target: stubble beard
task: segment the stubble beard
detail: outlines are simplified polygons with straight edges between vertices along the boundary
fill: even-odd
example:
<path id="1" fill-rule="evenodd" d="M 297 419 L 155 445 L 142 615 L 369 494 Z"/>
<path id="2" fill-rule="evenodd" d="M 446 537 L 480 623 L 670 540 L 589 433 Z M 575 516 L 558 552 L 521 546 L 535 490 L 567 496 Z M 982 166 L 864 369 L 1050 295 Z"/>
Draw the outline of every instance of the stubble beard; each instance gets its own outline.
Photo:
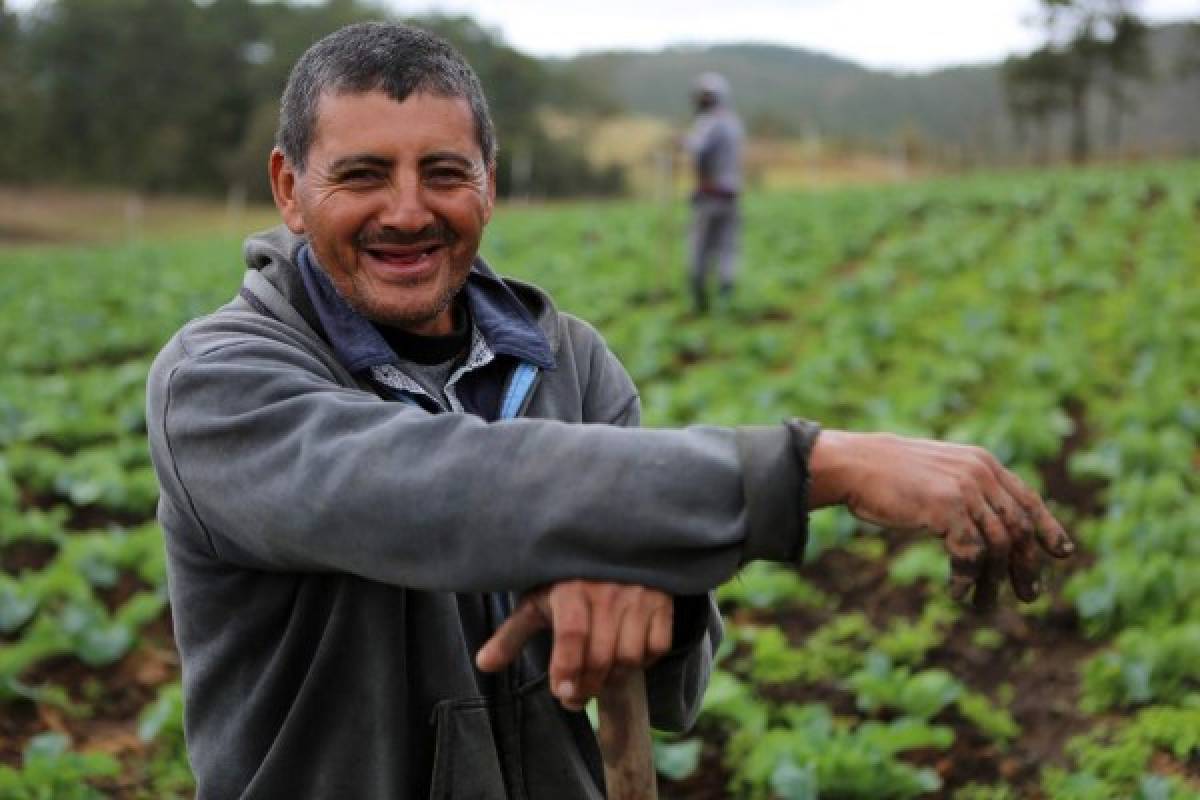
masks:
<path id="1" fill-rule="evenodd" d="M 460 275 L 457 269 L 451 274 L 449 283 L 434 302 L 422 308 L 399 309 L 385 301 L 389 291 L 379 292 L 360 270 L 346 276 L 346 281 L 333 280 L 337 290 L 352 308 L 373 322 L 406 330 L 414 330 L 437 320 L 451 305 L 466 283 L 471 267 L 470 261 Z M 435 242 L 445 248 L 451 263 L 445 266 L 452 270 L 454 257 L 452 250 L 458 241 L 457 233 L 441 219 L 417 232 L 409 233 L 387 228 L 360 232 L 356 239 L 356 256 L 373 244 L 406 244 Z M 388 289 L 402 292 L 411 286 L 414 291 L 420 291 L 423 281 L 415 280 L 410 282 L 401 281 L 389 284 Z"/>
<path id="2" fill-rule="evenodd" d="M 465 285 L 470 269 L 455 278 L 432 303 L 422 308 L 399 309 L 374 295 L 370 286 L 357 275 L 352 277 L 348 288 L 340 286 L 338 281 L 334 281 L 335 288 L 355 311 L 373 322 L 406 330 L 413 330 L 424 326 L 439 318 L 452 304 Z M 413 283 L 415 289 L 420 283 Z"/>

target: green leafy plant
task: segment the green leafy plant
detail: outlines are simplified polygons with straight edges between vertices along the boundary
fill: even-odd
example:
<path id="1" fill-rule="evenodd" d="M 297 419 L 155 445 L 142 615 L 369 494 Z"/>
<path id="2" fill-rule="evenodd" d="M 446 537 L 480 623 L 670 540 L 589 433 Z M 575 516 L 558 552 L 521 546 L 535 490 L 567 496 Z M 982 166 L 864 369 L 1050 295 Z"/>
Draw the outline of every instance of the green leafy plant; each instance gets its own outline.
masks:
<path id="1" fill-rule="evenodd" d="M 746 667 L 751 677 L 763 683 L 807 682 L 830 681 L 848 673 L 857 667 L 863 656 L 865 642 L 869 641 L 874 632 L 864 615 L 855 613 L 836 616 L 812 634 L 800 645 L 793 646 L 781 630 L 773 626 L 741 629 L 743 636 L 750 643 L 751 651 Z"/>
<path id="2" fill-rule="evenodd" d="M 696 738 L 685 739 L 678 741 L 665 741 L 657 735 L 653 742 L 655 767 L 658 774 L 676 781 L 683 780 L 694 774 L 698 766 L 703 742 Z"/>
<path id="3" fill-rule="evenodd" d="M 734 578 L 717 588 L 718 601 L 734 603 L 743 607 L 758 609 L 770 609 L 794 606 L 818 608 L 826 608 L 833 604 L 831 600 L 792 570 L 767 562 L 754 562 L 743 568 Z"/>
<path id="4" fill-rule="evenodd" d="M 950 578 L 949 563 L 944 550 L 937 541 L 920 541 L 909 546 L 889 565 L 889 576 L 892 582 L 902 586 L 910 585 L 920 580 L 926 580 L 935 585 L 944 585 Z"/>
<path id="5" fill-rule="evenodd" d="M 1118 707 L 1145 704 L 1152 702 L 1175 702 L 1200 688 L 1200 624 L 1195 623 L 1158 630 L 1131 629 L 1121 634 L 1116 640 L 1114 649 L 1093 657 L 1084 665 L 1081 704 L 1085 710 L 1096 712 Z"/>
<path id="6" fill-rule="evenodd" d="M 959 712 L 979 730 L 994 741 L 1006 746 L 1020 735 L 1021 728 L 1007 710 L 992 703 L 985 695 L 972 692 L 964 692 L 956 699 Z"/>
<path id="7" fill-rule="evenodd" d="M 1139 712 L 1132 721 L 1123 725 L 1102 725 L 1094 732 L 1072 739 L 1066 748 L 1076 766 L 1074 771 L 1051 767 L 1044 771 L 1042 784 L 1049 796 L 1083 800 L 1106 797 L 1134 797 L 1146 800 L 1182 800 L 1196 796 L 1177 776 L 1152 772 L 1152 758 L 1156 752 L 1168 752 L 1183 764 L 1200 750 L 1200 696 L 1190 696 L 1185 707 L 1153 707 Z"/>
<path id="8" fill-rule="evenodd" d="M 911 798 L 938 789 L 942 783 L 934 771 L 912 767 L 895 758 L 902 752 L 920 748 L 946 748 L 952 743 L 953 733 L 947 728 L 932 726 L 906 718 L 887 724 L 868 722 L 853 728 L 835 721 L 823 706 L 788 706 L 781 710 L 778 722 L 765 732 L 736 732 L 730 740 L 726 761 L 732 772 L 732 788 L 738 797 L 765 798 L 772 795 L 792 798 L 835 797 Z"/>
<path id="9" fill-rule="evenodd" d="M 961 696 L 963 692 L 962 684 L 943 669 L 932 669 L 915 672 L 904 666 L 895 666 L 887 656 L 873 651 L 868 655 L 862 668 L 850 675 L 846 681 L 847 686 L 855 691 L 857 705 L 862 711 L 870 713 L 883 709 L 889 709 L 923 720 L 928 720 Z"/>
<path id="10" fill-rule="evenodd" d="M 959 617 L 959 610 L 943 595 L 928 602 L 922 610 L 921 616 L 914 622 L 901 618 L 894 621 L 872 641 L 874 649 L 885 655 L 894 662 L 915 665 L 920 663 L 929 651 L 943 643 L 950 628 Z"/>
<path id="11" fill-rule="evenodd" d="M 971 783 L 955 791 L 952 796 L 954 800 L 1017 800 L 1017 796 L 1009 786 L 988 786 L 975 783 Z"/>
<path id="12" fill-rule="evenodd" d="M 169 798 L 185 798 L 194 795 L 194 779 L 187 759 L 183 722 L 183 697 L 180 683 L 175 682 L 161 687 L 155 700 L 143 709 L 138 719 L 137 734 L 140 740 L 151 745 L 151 755 L 144 767 L 145 781 L 154 797 Z"/>
<path id="13" fill-rule="evenodd" d="M 19 770 L 0 765 L 0 795 L 11 800 L 101 800 L 105 795 L 88 781 L 116 777 L 120 768 L 115 760 L 106 755 L 95 753 L 84 754 L 71 751 L 68 738 L 59 733 L 46 733 L 33 737 L 25 747 L 22 766 Z"/>

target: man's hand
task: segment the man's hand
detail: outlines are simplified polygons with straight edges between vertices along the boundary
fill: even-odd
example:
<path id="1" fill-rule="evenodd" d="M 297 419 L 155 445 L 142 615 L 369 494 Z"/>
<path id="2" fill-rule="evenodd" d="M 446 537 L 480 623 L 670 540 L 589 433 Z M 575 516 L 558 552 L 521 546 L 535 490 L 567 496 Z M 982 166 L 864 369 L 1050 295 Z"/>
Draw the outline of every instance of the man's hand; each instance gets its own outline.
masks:
<path id="1" fill-rule="evenodd" d="M 547 628 L 552 629 L 553 643 L 549 669 L 550 689 L 563 706 L 571 710 L 581 710 L 592 696 L 596 696 L 614 670 L 648 667 L 670 649 L 672 634 L 673 602 L 670 595 L 641 586 L 582 580 L 556 583 L 533 591 L 524 596 L 512 616 L 502 624 L 480 650 L 476 658 L 477 667 L 486 672 L 498 671 L 514 660 L 526 642 L 536 633 Z"/>
<path id="2" fill-rule="evenodd" d="M 1007 573 L 1017 596 L 1023 601 L 1035 600 L 1039 592 L 1040 549 L 1060 558 L 1071 555 L 1076 547 L 1036 493 L 982 448 L 891 435 L 822 431 L 815 442 L 810 460 L 810 508 L 843 503 L 858 518 L 891 529 L 927 529 L 944 539 L 952 567 L 951 594 L 961 601 L 975 585 L 974 602 L 981 609 L 994 604 L 1000 584 Z"/>

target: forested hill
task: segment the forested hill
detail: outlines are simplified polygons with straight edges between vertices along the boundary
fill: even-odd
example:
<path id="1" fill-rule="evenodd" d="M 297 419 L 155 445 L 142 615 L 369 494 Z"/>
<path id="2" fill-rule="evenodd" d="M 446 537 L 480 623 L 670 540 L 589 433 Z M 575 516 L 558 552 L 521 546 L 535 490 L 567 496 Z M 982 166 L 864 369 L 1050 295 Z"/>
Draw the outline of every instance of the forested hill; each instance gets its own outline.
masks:
<path id="1" fill-rule="evenodd" d="M 41 0 L 28 11 L 15 12 L 0 4 L 0 185 L 36 184 L 121 186 L 149 192 L 207 194 L 270 199 L 263 166 L 273 140 L 279 97 L 289 68 L 312 41 L 347 23 L 387 16 L 376 0 L 103 0 Z M 756 136 L 811 137 L 951 159 L 961 155 L 976 161 L 1011 158 L 1018 146 L 997 65 L 906 75 L 872 70 L 825 55 L 762 44 L 673 49 L 655 53 L 606 53 L 548 62 L 514 49 L 497 33 L 464 16 L 423 15 L 409 20 L 451 40 L 474 66 L 489 97 L 500 139 L 498 191 L 531 196 L 599 195 L 622 192 L 627 176 L 618 165 L 598 159 L 584 136 L 560 133 L 604 115 L 650 114 L 681 123 L 687 118 L 689 86 L 696 72 L 715 68 L 730 77 L 738 105 Z M 1147 88 L 1125 86 L 1132 112 L 1111 126 L 1103 95 L 1090 105 L 1093 152 L 1200 153 L 1200 29 L 1179 25 L 1153 29 L 1148 47 L 1159 82 Z M 1063 153 L 1067 119 L 1037 128 L 1023 149 L 1051 156 Z M 1191 72 L 1184 78 L 1180 67 L 1190 59 Z"/>
<path id="2" fill-rule="evenodd" d="M 654 52 L 602 52 L 558 62 L 557 67 L 587 84 L 608 86 L 615 103 L 637 113 L 682 120 L 688 113 L 688 88 L 696 72 L 718 70 L 730 79 L 738 107 L 754 131 L 767 134 L 812 135 L 863 142 L 896 141 L 898 137 L 914 134 L 940 147 L 951 146 L 975 155 L 1011 151 L 1017 139 L 1006 108 L 1000 65 L 962 67 L 910 74 L 868 69 L 847 61 L 806 50 L 762 44 L 735 44 L 704 47 L 680 46 Z M 1157 80 L 1144 88 L 1134 87 L 1137 108 L 1121 124 L 1120 147 L 1127 151 L 1200 150 L 1200 74 L 1180 75 L 1180 66 L 1197 46 L 1186 24 L 1153 27 L 1149 46 Z M 1093 111 L 1098 148 L 1112 149 L 1108 136 L 1107 108 L 1103 98 L 1097 96 Z"/>

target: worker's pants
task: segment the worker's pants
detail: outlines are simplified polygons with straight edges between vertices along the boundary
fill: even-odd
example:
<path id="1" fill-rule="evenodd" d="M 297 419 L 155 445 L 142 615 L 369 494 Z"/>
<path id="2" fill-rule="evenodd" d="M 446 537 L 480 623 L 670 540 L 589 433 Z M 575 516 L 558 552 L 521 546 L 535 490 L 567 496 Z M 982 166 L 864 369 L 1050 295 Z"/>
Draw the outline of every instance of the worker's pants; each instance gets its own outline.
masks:
<path id="1" fill-rule="evenodd" d="M 693 199 L 693 215 L 689 246 L 691 285 L 697 309 L 702 311 L 707 308 L 707 278 L 715 261 L 718 271 L 719 290 L 725 295 L 732 290 L 737 265 L 741 220 L 736 197 L 700 195 Z"/>

